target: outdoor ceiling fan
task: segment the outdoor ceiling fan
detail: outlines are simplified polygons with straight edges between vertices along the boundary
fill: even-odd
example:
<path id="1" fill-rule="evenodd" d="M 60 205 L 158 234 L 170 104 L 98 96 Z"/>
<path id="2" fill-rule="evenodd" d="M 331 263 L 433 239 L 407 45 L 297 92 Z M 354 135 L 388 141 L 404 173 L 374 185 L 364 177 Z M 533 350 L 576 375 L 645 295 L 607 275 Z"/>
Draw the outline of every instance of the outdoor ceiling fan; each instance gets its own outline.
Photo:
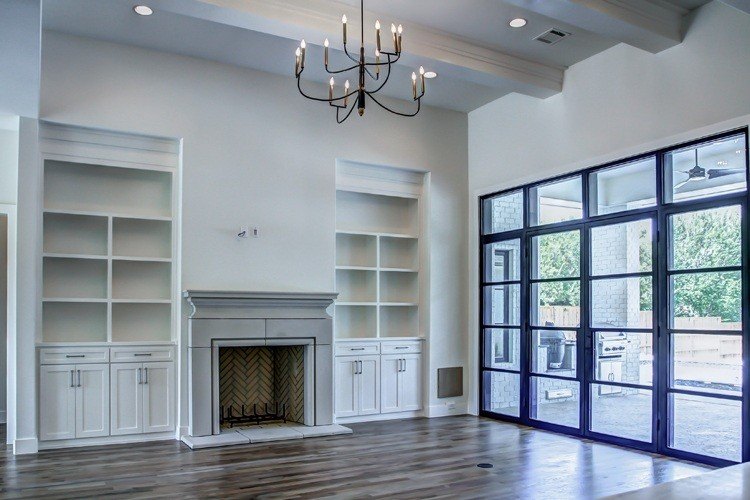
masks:
<path id="1" fill-rule="evenodd" d="M 707 170 L 699 165 L 698 156 L 698 148 L 694 149 L 695 155 L 695 166 L 687 171 L 678 171 L 688 175 L 687 179 L 679 183 L 674 186 L 675 191 L 692 182 L 701 181 L 712 179 L 724 176 L 741 173 L 745 170 L 741 168 L 707 169 Z"/>

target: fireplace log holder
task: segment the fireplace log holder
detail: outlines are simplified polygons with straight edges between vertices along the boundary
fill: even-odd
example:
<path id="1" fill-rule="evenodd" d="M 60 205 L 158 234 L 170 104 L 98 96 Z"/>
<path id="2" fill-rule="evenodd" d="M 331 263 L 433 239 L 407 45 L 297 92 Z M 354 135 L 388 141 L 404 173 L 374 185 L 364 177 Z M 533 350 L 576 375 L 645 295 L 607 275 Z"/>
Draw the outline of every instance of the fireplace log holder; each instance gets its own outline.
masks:
<path id="1" fill-rule="evenodd" d="M 286 403 L 280 405 L 278 402 L 271 406 L 270 411 L 268 402 L 263 404 L 263 413 L 258 413 L 257 404 L 252 404 L 252 413 L 246 413 L 246 405 L 241 405 L 241 410 L 239 415 L 235 415 L 233 406 L 231 405 L 225 410 L 223 406 L 220 406 L 220 425 L 228 424 L 231 429 L 234 425 L 252 423 L 259 424 L 263 422 L 278 421 L 282 421 L 286 424 Z M 271 411 L 274 407 L 275 405 L 275 411 Z"/>

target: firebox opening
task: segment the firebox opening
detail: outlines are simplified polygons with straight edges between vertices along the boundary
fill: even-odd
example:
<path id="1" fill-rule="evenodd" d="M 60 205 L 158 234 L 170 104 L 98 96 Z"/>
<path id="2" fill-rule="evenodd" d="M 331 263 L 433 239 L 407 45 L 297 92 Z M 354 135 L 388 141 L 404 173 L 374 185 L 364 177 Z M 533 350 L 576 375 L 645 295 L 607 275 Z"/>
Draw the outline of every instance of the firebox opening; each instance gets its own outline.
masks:
<path id="1" fill-rule="evenodd" d="M 219 347 L 219 406 L 220 426 L 224 428 L 273 422 L 291 422 L 304 423 L 304 346 L 288 346 Z"/>

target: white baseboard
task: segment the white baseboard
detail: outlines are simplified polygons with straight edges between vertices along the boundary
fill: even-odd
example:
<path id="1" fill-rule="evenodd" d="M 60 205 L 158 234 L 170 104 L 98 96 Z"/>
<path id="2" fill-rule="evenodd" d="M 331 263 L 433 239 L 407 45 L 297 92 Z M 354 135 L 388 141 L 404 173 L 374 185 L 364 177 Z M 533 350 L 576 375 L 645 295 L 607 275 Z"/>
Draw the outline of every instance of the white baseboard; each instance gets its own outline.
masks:
<path id="1" fill-rule="evenodd" d="M 368 422 L 382 421 L 398 419 L 404 419 L 422 417 L 426 415 L 421 411 L 412 411 L 408 412 L 401 412 L 358 416 L 348 417 L 343 417 L 335 418 L 335 422 L 338 424 L 346 424 Z"/>
<path id="2" fill-rule="evenodd" d="M 5 410 L 0 410 L 0 424 L 6 424 L 7 422 L 7 414 Z"/>
<path id="3" fill-rule="evenodd" d="M 186 426 L 180 426 L 177 428 L 176 439 L 178 439 L 178 440 L 185 436 L 189 435 L 188 431 L 190 427 Z"/>
<path id="4" fill-rule="evenodd" d="M 49 441 L 43 441 L 39 442 L 38 449 L 43 450 L 80 447 L 137 443 L 168 440 L 175 440 L 175 432 L 163 432 L 161 433 L 125 435 L 121 436 L 108 436 L 96 438 L 72 439 Z"/>
<path id="5" fill-rule="evenodd" d="M 447 416 L 459 415 L 463 415 L 467 414 L 467 405 L 464 401 L 463 403 L 451 403 L 439 405 L 430 405 L 427 417 L 432 418 Z"/>
<path id="6" fill-rule="evenodd" d="M 26 438 L 22 439 L 17 439 L 14 441 L 13 450 L 14 455 L 33 454 L 37 453 L 39 449 L 39 443 L 37 438 Z"/>

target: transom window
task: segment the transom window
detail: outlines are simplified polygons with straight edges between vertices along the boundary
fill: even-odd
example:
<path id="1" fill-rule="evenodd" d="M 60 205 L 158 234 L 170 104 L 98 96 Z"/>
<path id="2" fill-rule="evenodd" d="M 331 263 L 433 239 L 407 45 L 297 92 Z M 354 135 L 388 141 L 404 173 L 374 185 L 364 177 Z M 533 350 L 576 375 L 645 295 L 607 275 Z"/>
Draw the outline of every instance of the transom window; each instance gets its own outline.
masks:
<path id="1" fill-rule="evenodd" d="M 480 398 L 482 415 L 717 465 L 750 460 L 750 436 L 748 432 L 748 379 L 742 363 L 748 339 L 748 263 L 747 218 L 748 134 L 745 128 L 483 197 L 481 201 L 481 253 Z"/>

